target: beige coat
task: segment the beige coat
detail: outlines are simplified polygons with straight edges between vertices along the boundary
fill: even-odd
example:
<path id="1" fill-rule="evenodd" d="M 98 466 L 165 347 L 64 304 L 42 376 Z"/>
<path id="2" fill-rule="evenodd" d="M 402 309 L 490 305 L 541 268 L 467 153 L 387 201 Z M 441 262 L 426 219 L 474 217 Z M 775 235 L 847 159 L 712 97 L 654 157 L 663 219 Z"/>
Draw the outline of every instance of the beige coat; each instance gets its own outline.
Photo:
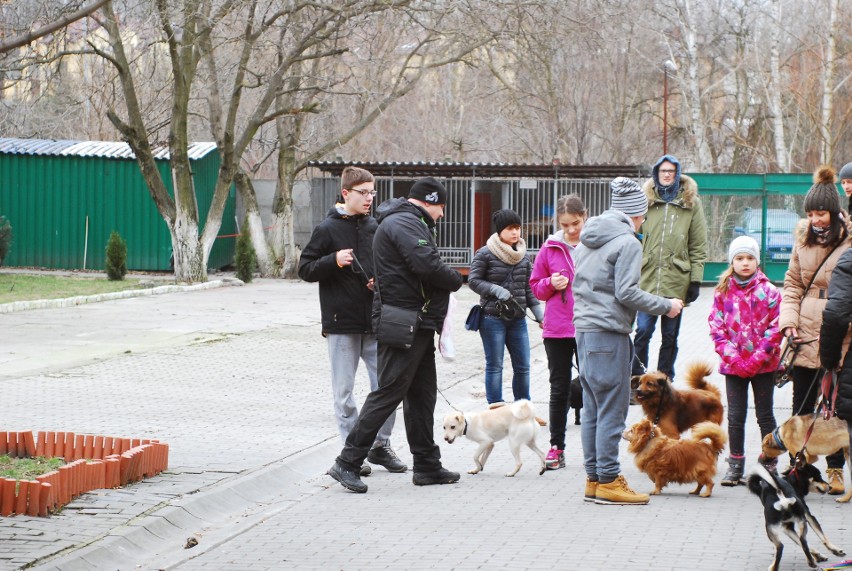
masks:
<path id="1" fill-rule="evenodd" d="M 831 275 L 840 257 L 852 244 L 849 239 L 840 244 L 823 264 L 808 291 L 804 291 L 821 262 L 831 250 L 830 246 L 804 246 L 805 231 L 800 231 L 785 275 L 780 312 L 779 326 L 783 332 L 788 326 L 797 328 L 799 337 L 804 341 L 818 338 L 822 322 L 822 314 L 827 302 L 827 293 Z M 803 344 L 794 365 L 815 369 L 820 367 L 818 342 Z M 843 345 L 844 355 L 848 348 L 852 335 L 848 330 Z"/>

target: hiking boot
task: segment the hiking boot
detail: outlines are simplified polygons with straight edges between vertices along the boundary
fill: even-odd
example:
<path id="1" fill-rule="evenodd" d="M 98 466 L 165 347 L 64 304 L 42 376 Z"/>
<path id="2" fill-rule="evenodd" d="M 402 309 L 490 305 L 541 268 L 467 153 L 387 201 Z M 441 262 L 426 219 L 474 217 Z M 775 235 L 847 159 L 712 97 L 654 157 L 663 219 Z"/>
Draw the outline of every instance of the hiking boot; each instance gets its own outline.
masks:
<path id="1" fill-rule="evenodd" d="M 372 470 L 370 466 L 366 464 L 363 464 L 360 469 L 360 476 L 363 477 L 369 476 L 371 474 Z"/>
<path id="2" fill-rule="evenodd" d="M 407 466 L 401 462 L 393 450 L 389 445 L 372 448 L 368 453 L 367 460 L 371 463 L 382 466 L 388 471 L 394 473 L 402 473 L 407 471 Z"/>
<path id="3" fill-rule="evenodd" d="M 825 471 L 828 478 L 829 489 L 828 493 L 831 495 L 840 495 L 845 493 L 845 489 L 843 481 L 843 468 L 829 468 Z"/>
<path id="4" fill-rule="evenodd" d="M 369 487 L 362 482 L 358 473 L 345 467 L 340 462 L 335 461 L 334 465 L 329 469 L 327 473 L 347 489 L 357 493 L 366 493 Z"/>
<path id="5" fill-rule="evenodd" d="M 596 491 L 598 484 L 598 480 L 592 480 L 587 477 L 585 488 L 584 497 L 584 501 L 589 502 L 595 502 L 596 495 Z"/>
<path id="6" fill-rule="evenodd" d="M 427 472 L 414 472 L 413 477 L 413 484 L 419 486 L 442 484 L 450 484 L 458 482 L 460 478 L 460 473 L 449 471 L 442 467 L 438 470 Z"/>
<path id="7" fill-rule="evenodd" d="M 564 451 L 559 449 L 555 446 L 552 446 L 546 457 L 545 463 L 548 470 L 554 470 L 565 467 Z"/>
<path id="8" fill-rule="evenodd" d="M 729 467 L 721 481 L 721 485 L 729 487 L 737 486 L 741 483 L 745 483 L 743 480 L 744 467 L 745 457 L 741 458 L 728 458 L 727 460 Z"/>
<path id="9" fill-rule="evenodd" d="M 607 483 L 598 483 L 595 490 L 595 503 L 599 504 L 618 505 L 643 505 L 649 503 L 649 496 L 645 494 L 636 493 L 629 487 L 623 475 L 619 475 L 614 481 Z"/>

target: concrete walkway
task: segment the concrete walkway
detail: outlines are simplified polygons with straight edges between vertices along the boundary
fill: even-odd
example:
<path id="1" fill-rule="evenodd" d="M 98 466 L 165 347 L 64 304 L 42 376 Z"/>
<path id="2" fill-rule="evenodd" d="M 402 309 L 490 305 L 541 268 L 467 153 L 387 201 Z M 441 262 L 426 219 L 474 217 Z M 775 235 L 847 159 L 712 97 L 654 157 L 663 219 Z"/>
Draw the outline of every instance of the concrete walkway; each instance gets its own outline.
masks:
<path id="1" fill-rule="evenodd" d="M 567 468 L 538 476 L 533 454 L 524 452 L 525 465 L 515 479 L 502 476 L 513 462 L 505 444 L 498 445 L 482 475 L 464 476 L 457 486 L 413 487 L 410 474 L 390 474 L 378 467 L 366 481 L 371 488 L 365 496 L 348 493 L 324 473 L 341 447 L 331 409 L 326 346 L 320 334 L 317 286 L 288 280 L 259 280 L 248 285 L 118 300 L 67 308 L 26 311 L 3 315 L 0 343 L 0 430 L 55 430 L 161 439 L 172 446 L 169 471 L 123 490 L 105 490 L 84 495 L 51 518 L 0 518 L 0 570 L 32 566 L 39 569 L 538 569 L 545 567 L 584 569 L 764 569 L 771 561 L 772 547 L 764 535 L 760 503 L 743 488 L 716 487 L 710 500 L 687 495 L 692 486 L 672 485 L 645 507 L 599 506 L 582 502 L 583 476 L 578 426 L 568 425 Z M 484 409 L 483 377 L 484 359 L 478 335 L 464 331 L 461 324 L 475 296 L 464 287 L 455 319 L 458 356 L 454 362 L 438 362 L 439 385 L 446 399 L 461 410 Z M 713 291 L 705 287 L 698 302 L 685 311 L 678 371 L 694 358 L 716 360 L 705 324 Z M 849 508 L 827 496 L 812 498 L 810 504 L 830 538 L 843 548 Z M 548 387 L 546 361 L 537 328 L 532 327 L 532 395 L 540 416 L 547 416 Z M 446 467 L 464 472 L 472 466 L 473 443 L 464 439 L 441 447 Z M 634 488 L 646 492 L 653 487 L 622 447 L 623 471 Z M 781 569 L 799 569 L 807 565 L 800 549 L 788 544 Z M 790 416 L 789 386 L 776 392 L 776 415 L 779 421 Z M 749 462 L 757 458 L 759 438 L 753 415 L 749 417 L 747 448 Z M 401 413 L 393 443 L 403 460 L 410 464 Z M 452 407 L 439 395 L 435 427 L 440 438 L 440 420 Z M 363 400 L 366 375 L 359 371 L 359 398 Z M 541 448 L 548 448 L 548 428 L 538 435 Z M 510 396 L 510 373 L 504 372 L 505 392 Z M 632 406 L 628 423 L 641 413 Z M 189 538 L 198 545 L 185 550 Z"/>

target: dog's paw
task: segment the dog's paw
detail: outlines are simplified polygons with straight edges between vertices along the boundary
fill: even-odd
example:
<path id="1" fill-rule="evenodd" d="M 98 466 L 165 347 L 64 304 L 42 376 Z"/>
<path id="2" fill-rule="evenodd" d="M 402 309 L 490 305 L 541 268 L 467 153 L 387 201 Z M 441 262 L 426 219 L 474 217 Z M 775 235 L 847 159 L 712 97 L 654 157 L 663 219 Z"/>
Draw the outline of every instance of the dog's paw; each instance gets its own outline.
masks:
<path id="1" fill-rule="evenodd" d="M 505 477 L 513 477 L 515 476 L 515 472 L 510 472 L 505 474 Z"/>
<path id="2" fill-rule="evenodd" d="M 812 551 L 811 553 L 815 560 L 819 562 L 823 562 L 827 560 L 827 557 L 818 552 Z"/>
<path id="3" fill-rule="evenodd" d="M 543 475 L 546 471 L 546 467 L 542 467 L 539 473 L 539 475 Z"/>
<path id="4" fill-rule="evenodd" d="M 474 475 L 479 473 L 480 471 L 480 469 L 479 468 L 475 468 L 468 471 L 468 474 Z"/>
<path id="5" fill-rule="evenodd" d="M 838 549 L 834 548 L 836 549 L 831 549 L 832 553 L 836 556 L 845 556 L 846 554 L 844 550 Z"/>

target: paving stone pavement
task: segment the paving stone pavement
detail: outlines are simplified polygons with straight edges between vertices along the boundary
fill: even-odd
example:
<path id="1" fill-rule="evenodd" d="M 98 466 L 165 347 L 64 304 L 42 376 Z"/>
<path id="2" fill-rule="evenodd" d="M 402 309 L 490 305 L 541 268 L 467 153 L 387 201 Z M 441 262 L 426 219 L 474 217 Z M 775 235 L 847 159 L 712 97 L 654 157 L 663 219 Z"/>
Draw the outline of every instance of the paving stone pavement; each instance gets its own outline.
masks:
<path id="1" fill-rule="evenodd" d="M 671 485 L 647 506 L 599 506 L 582 502 L 583 475 L 578 427 L 569 423 L 566 469 L 539 475 L 533 453 L 523 452 L 524 466 L 515 478 L 504 478 L 513 461 L 504 443 L 498 444 L 483 474 L 463 477 L 457 486 L 413 487 L 410 474 L 390 474 L 377 466 L 365 495 L 349 493 L 324 474 L 341 447 L 331 410 L 326 346 L 320 334 L 316 285 L 286 280 L 260 280 L 247 286 L 129 299 L 71 308 L 32 311 L 6 315 L 0 340 L 0 426 L 4 430 L 59 430 L 162 439 L 171 445 L 169 471 L 123 490 L 105 490 L 84 495 L 51 518 L 0 518 L 0 570 L 31 566 L 41 569 L 379 569 L 537 569 L 545 566 L 590 569 L 765 569 L 773 551 L 764 533 L 760 505 L 745 489 L 716 487 L 708 500 L 687 495 L 692 486 Z M 455 362 L 438 361 L 439 385 L 448 401 L 463 410 L 484 409 L 483 373 L 484 361 L 478 335 L 463 330 L 462 322 L 475 296 L 465 287 L 454 319 L 457 354 Z M 705 323 L 713 291 L 705 287 L 698 302 L 685 311 L 678 372 L 693 358 L 716 360 Z M 843 548 L 848 508 L 826 497 L 813 497 L 809 503 L 831 539 Z M 532 327 L 532 397 L 541 416 L 547 416 L 548 387 L 546 361 L 537 328 Z M 464 472 L 472 466 L 473 443 L 464 439 L 441 447 L 446 467 Z M 652 486 L 622 447 L 622 469 L 635 490 L 649 491 Z M 799 549 L 788 543 L 781 569 L 798 569 L 807 564 Z M 776 417 L 780 421 L 790 415 L 790 390 L 786 387 L 776 392 Z M 748 426 L 747 454 L 752 461 L 759 450 L 759 436 L 752 412 Z M 400 411 L 392 444 L 410 464 Z M 439 395 L 435 436 L 440 439 L 440 419 L 451 407 Z M 368 383 L 363 370 L 356 383 L 361 401 Z M 542 428 L 538 440 L 542 449 L 548 448 L 548 428 Z M 504 390 L 511 395 L 508 356 Z M 188 536 L 199 541 L 195 548 L 183 549 Z M 632 407 L 628 423 L 640 417 L 639 407 Z"/>

